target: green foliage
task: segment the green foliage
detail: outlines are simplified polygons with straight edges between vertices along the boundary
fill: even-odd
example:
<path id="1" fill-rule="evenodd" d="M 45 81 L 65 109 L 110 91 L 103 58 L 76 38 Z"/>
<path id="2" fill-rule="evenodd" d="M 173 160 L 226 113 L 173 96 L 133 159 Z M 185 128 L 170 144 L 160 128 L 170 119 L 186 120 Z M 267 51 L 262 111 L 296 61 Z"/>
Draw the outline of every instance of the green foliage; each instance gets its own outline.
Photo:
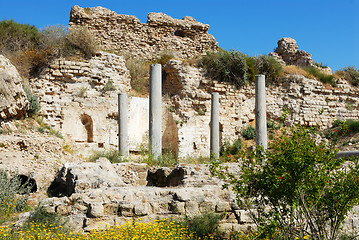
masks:
<path id="1" fill-rule="evenodd" d="M 98 159 L 102 157 L 106 158 L 112 163 L 117 163 L 124 162 L 128 159 L 124 159 L 124 158 L 120 153 L 118 150 L 105 150 L 103 151 L 94 151 L 92 155 L 89 157 L 89 161 L 94 162 Z"/>
<path id="2" fill-rule="evenodd" d="M 225 141 L 222 145 L 220 149 L 220 155 L 224 161 L 228 161 L 235 160 L 237 159 L 238 155 L 241 151 L 242 146 L 242 142 L 241 139 L 237 139 L 237 140 L 232 143 L 231 145 L 229 141 Z"/>
<path id="3" fill-rule="evenodd" d="M 229 82 L 239 87 L 244 86 L 247 82 L 247 67 L 246 62 L 245 55 L 237 51 L 231 50 L 233 51 L 228 51 L 221 49 L 217 52 L 207 52 L 207 54 L 201 58 L 200 63 L 199 61 L 199 66 L 205 68 L 207 73 L 209 77 L 220 82 Z"/>
<path id="4" fill-rule="evenodd" d="M 327 68 L 329 67 L 325 65 L 321 62 L 318 62 L 314 61 L 314 65 L 321 68 Z"/>
<path id="5" fill-rule="evenodd" d="M 27 199 L 28 197 L 29 189 L 21 187 L 21 180 L 17 177 L 9 178 L 7 172 L 0 170 L 0 216 L 7 216 L 13 213 L 22 211 L 26 206 Z M 19 195 L 18 193 L 21 193 L 25 195 Z"/>
<path id="6" fill-rule="evenodd" d="M 256 74 L 264 74 L 266 78 L 266 82 L 272 84 L 277 82 L 283 71 L 282 67 L 273 57 L 264 55 L 260 55 L 260 56 L 255 57 L 255 64 Z"/>
<path id="7" fill-rule="evenodd" d="M 331 86 L 336 87 L 337 85 L 336 80 L 335 80 L 333 75 L 331 75 L 325 74 L 318 70 L 317 68 L 313 67 L 307 67 L 303 69 L 308 72 L 310 74 L 319 79 L 321 82 L 330 84 Z"/>
<path id="8" fill-rule="evenodd" d="M 281 123 L 277 123 L 274 121 L 268 120 L 267 123 L 267 127 L 268 129 L 272 129 L 276 130 L 281 128 L 283 125 Z"/>
<path id="9" fill-rule="evenodd" d="M 335 144 L 336 143 L 339 137 L 342 136 L 346 136 L 354 134 L 359 132 L 359 121 L 349 119 L 345 121 L 339 120 L 335 120 L 332 125 L 332 127 L 324 130 L 323 129 L 322 136 L 330 140 L 333 140 Z"/>
<path id="10" fill-rule="evenodd" d="M 255 137 L 255 128 L 249 125 L 246 128 L 242 129 L 241 134 L 246 140 L 254 139 Z"/>
<path id="11" fill-rule="evenodd" d="M 89 30 L 87 27 L 83 26 L 79 27 L 72 27 L 69 31 L 67 38 L 67 49 L 69 52 L 74 51 L 78 51 L 83 54 L 84 58 L 90 58 L 95 55 L 98 49 L 98 45 L 93 35 Z"/>
<path id="12" fill-rule="evenodd" d="M 14 52 L 25 49 L 30 49 L 35 47 L 38 45 L 40 34 L 38 30 L 35 26 L 30 26 L 32 25 L 18 23 L 12 20 L 2 20 L 0 23 L 0 53 L 5 54 L 3 53 Z"/>
<path id="13" fill-rule="evenodd" d="M 355 86 L 359 86 L 359 69 L 357 69 L 354 67 L 345 67 L 344 69 L 337 72 L 337 74 L 341 76 L 346 80 L 352 85 Z"/>
<path id="14" fill-rule="evenodd" d="M 194 233 L 194 239 L 206 239 L 212 236 L 214 237 L 209 239 L 223 239 L 220 237 L 221 233 L 219 231 L 219 222 L 223 217 L 219 214 L 209 213 L 205 213 L 203 214 L 194 216 L 190 218 L 186 217 L 184 221 L 184 225 L 188 228 L 190 232 Z"/>
<path id="15" fill-rule="evenodd" d="M 359 203 L 359 159 L 352 159 L 348 161 L 341 159 L 334 159 L 336 152 L 332 147 L 320 142 L 313 136 L 317 133 L 313 130 L 308 130 L 298 126 L 289 132 L 285 132 L 270 145 L 268 152 L 259 147 L 247 157 L 244 153 L 240 164 L 241 176 L 238 178 L 230 174 L 223 168 L 218 167 L 219 162 L 212 162 L 211 169 L 216 175 L 228 181 L 230 185 L 237 194 L 237 200 L 239 205 L 251 212 L 251 216 L 259 230 L 258 239 L 270 238 L 274 235 L 280 233 L 282 239 L 304 239 L 314 235 L 314 239 L 336 239 L 341 225 L 350 210 Z"/>
<path id="16" fill-rule="evenodd" d="M 110 79 L 106 82 L 105 86 L 101 89 L 102 94 L 103 94 L 109 91 L 115 91 L 116 89 L 114 85 L 112 80 Z"/>
<path id="17" fill-rule="evenodd" d="M 156 158 L 153 156 L 147 151 L 143 150 L 141 153 L 142 157 L 142 161 L 150 166 L 170 167 L 172 167 L 180 163 L 176 155 L 170 150 L 165 151 L 165 153 L 160 157 Z"/>
<path id="18" fill-rule="evenodd" d="M 40 110 L 40 106 L 39 102 L 38 97 L 33 94 L 30 88 L 30 87 L 23 85 L 23 88 L 25 92 L 29 103 L 29 107 L 27 112 L 30 117 L 34 116 Z"/>
<path id="19" fill-rule="evenodd" d="M 359 131 L 359 123 L 358 119 L 356 122 L 356 120 L 348 119 L 346 122 L 347 126 L 348 124 L 349 131 L 351 134 L 358 133 Z"/>

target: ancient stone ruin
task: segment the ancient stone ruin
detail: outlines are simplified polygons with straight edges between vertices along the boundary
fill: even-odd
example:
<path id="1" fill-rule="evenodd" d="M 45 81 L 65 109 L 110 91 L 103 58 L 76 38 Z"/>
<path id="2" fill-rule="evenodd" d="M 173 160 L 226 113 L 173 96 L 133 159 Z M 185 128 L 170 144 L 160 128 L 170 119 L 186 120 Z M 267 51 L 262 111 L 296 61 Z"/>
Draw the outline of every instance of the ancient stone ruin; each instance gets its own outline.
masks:
<path id="1" fill-rule="evenodd" d="M 207 51 L 211 50 L 213 51 L 218 49 L 218 44 L 213 36 L 208 33 L 209 25 L 198 22 L 192 17 L 185 17 L 181 20 L 173 18 L 162 13 L 149 13 L 147 23 L 142 23 L 134 16 L 118 14 L 108 9 L 100 7 L 88 8 L 82 8 L 78 6 L 74 6 L 71 10 L 69 24 L 71 28 L 81 26 L 86 26 L 95 37 L 103 49 L 110 49 L 125 54 L 130 54 L 133 56 L 148 59 L 152 59 L 165 52 L 174 54 L 177 58 L 190 58 L 194 56 L 203 54 Z"/>
<path id="2" fill-rule="evenodd" d="M 25 116 L 28 105 L 28 101 L 25 93 L 23 89 L 21 84 L 22 80 L 19 74 L 16 69 L 11 63 L 8 59 L 1 55 L 0 56 L 0 117 L 0 122 L 7 119 L 16 118 L 21 118 Z"/>
<path id="3" fill-rule="evenodd" d="M 278 46 L 275 50 L 275 51 L 269 54 L 270 56 L 274 57 L 277 61 L 283 65 L 294 65 L 302 67 L 315 67 L 319 69 L 321 71 L 328 74 L 332 74 L 332 70 L 328 67 L 324 68 L 318 67 L 314 64 L 312 58 L 311 59 L 311 54 L 303 50 L 299 50 L 299 49 L 295 40 L 289 37 L 285 37 L 278 40 Z"/>

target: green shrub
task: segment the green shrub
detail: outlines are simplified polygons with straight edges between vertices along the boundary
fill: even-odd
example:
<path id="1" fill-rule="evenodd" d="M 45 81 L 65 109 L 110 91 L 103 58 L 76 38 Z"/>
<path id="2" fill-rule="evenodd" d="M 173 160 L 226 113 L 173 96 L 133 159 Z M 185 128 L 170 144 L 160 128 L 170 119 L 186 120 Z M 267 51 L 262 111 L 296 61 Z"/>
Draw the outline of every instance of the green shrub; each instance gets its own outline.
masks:
<path id="1" fill-rule="evenodd" d="M 241 134 L 246 140 L 254 139 L 255 137 L 255 128 L 249 125 L 246 128 L 242 129 Z"/>
<path id="2" fill-rule="evenodd" d="M 325 65 L 321 62 L 318 62 L 314 61 L 314 65 L 321 68 L 327 68 L 329 67 Z"/>
<path id="3" fill-rule="evenodd" d="M 0 216 L 5 215 L 9 215 L 13 213 L 22 211 L 26 207 L 26 203 L 28 198 L 27 194 L 29 193 L 29 189 L 25 189 L 21 187 L 21 183 L 20 178 L 17 177 L 9 178 L 7 172 L 0 170 Z M 19 195 L 18 193 L 21 193 L 25 195 Z"/>
<path id="4" fill-rule="evenodd" d="M 241 87 L 247 84 L 247 67 L 246 62 L 245 55 L 237 51 L 228 51 L 221 49 L 217 52 L 207 52 L 207 54 L 201 58 L 200 63 L 199 61 L 199 66 L 205 69 L 209 77 L 220 82 L 229 82 L 237 86 L 237 87 Z"/>
<path id="5" fill-rule="evenodd" d="M 220 156 L 224 158 L 236 155 L 240 153 L 242 147 L 242 143 L 241 139 L 237 139 L 237 140 L 232 143 L 234 144 L 230 144 L 229 141 L 225 141 L 222 145 L 220 149 Z M 232 160 L 230 159 L 229 159 L 227 160 Z"/>
<path id="6" fill-rule="evenodd" d="M 282 67 L 273 57 L 264 55 L 261 55 L 255 58 L 255 62 L 256 74 L 264 74 L 266 79 L 266 82 L 269 83 L 274 84 L 272 83 L 277 83 L 283 71 Z"/>
<path id="7" fill-rule="evenodd" d="M 0 23 L 0 53 L 8 55 L 7 54 L 12 52 L 16 52 L 20 50 L 36 48 L 35 47 L 39 44 L 40 34 L 36 27 L 31 25 L 18 23 L 12 20 L 2 20 Z"/>
<path id="8" fill-rule="evenodd" d="M 39 101 L 37 96 L 33 95 L 32 91 L 31 91 L 30 87 L 23 85 L 23 88 L 27 96 L 27 98 L 29 103 L 29 107 L 27 112 L 30 117 L 34 116 L 40 110 L 40 106 Z"/>
<path id="9" fill-rule="evenodd" d="M 85 58 L 90 58 L 94 56 L 98 50 L 98 45 L 95 39 L 95 38 L 88 28 L 84 26 L 79 26 L 81 27 L 71 27 L 68 34 L 67 39 L 67 43 L 66 47 L 68 52 L 75 51 L 79 51 L 83 54 Z"/>
<path id="10" fill-rule="evenodd" d="M 355 86 L 359 86 L 359 69 L 357 69 L 354 67 L 346 67 L 342 70 L 336 72 L 351 84 L 351 85 Z"/>
<path id="11" fill-rule="evenodd" d="M 89 161 L 94 162 L 98 159 L 102 157 L 106 158 L 112 163 L 118 163 L 126 161 L 128 159 L 124 159 L 124 158 L 120 153 L 118 150 L 105 150 L 103 151 L 94 151 L 94 153 L 89 157 Z"/>
<path id="12" fill-rule="evenodd" d="M 358 133 L 359 131 L 359 121 L 357 121 L 349 119 L 345 122 L 348 124 L 349 130 L 352 133 Z"/>
<path id="13" fill-rule="evenodd" d="M 106 82 L 105 86 L 101 89 L 102 94 L 103 94 L 109 91 L 115 91 L 116 89 L 114 85 L 112 80 L 110 79 Z"/>
<path id="14" fill-rule="evenodd" d="M 224 217 L 219 214 L 209 213 L 205 213 L 200 215 L 196 215 L 190 218 L 187 217 L 184 222 L 184 224 L 189 230 L 189 231 L 193 233 L 195 238 L 193 239 L 223 239 L 219 236 L 222 235 L 219 231 L 219 221 Z"/>
<path id="15" fill-rule="evenodd" d="M 335 87 L 337 86 L 336 80 L 335 80 L 333 75 L 328 75 L 323 73 L 316 68 L 314 67 L 307 67 L 303 69 L 308 72 L 310 74 L 317 78 L 323 83 L 327 83 Z"/>
<path id="16" fill-rule="evenodd" d="M 219 161 L 213 161 L 211 168 L 214 173 L 228 182 L 237 195 L 237 201 L 240 206 L 248 210 L 259 231 L 256 239 L 272 239 L 273 235 L 280 234 L 280 239 L 305 239 L 311 236 L 316 236 L 316 239 L 336 239 L 341 225 L 350 210 L 359 203 L 359 159 L 346 160 L 342 159 L 335 159 L 336 151 L 325 143 L 317 141 L 315 130 L 308 130 L 299 126 L 286 132 L 269 145 L 269 150 L 265 151 L 260 147 L 247 156 L 243 153 L 242 161 L 239 165 L 241 172 L 239 179 L 226 171 L 224 167 L 219 167 Z"/>
<path id="17" fill-rule="evenodd" d="M 256 58 L 254 57 L 247 57 L 246 55 L 245 60 L 246 58 L 247 72 L 247 77 L 248 81 L 253 82 L 254 84 L 255 80 L 255 75 L 259 74 L 258 73 L 258 70 L 256 68 Z"/>

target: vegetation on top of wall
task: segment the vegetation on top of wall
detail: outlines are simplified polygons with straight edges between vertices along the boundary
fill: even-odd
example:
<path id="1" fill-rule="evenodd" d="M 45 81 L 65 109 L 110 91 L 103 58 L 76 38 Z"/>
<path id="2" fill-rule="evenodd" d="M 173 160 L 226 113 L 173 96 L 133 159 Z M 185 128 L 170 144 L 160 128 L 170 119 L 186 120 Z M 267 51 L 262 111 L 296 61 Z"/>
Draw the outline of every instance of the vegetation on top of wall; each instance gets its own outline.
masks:
<path id="1" fill-rule="evenodd" d="M 255 75 L 260 74 L 266 75 L 266 79 L 269 84 L 277 83 L 283 71 L 282 67 L 273 57 L 264 55 L 249 57 L 244 54 L 237 51 L 228 51 L 221 49 L 217 52 L 207 52 L 207 54 L 200 59 L 199 66 L 205 68 L 209 77 L 220 82 L 229 82 L 235 84 L 237 87 L 241 87 L 247 84 L 247 82 L 255 82 Z"/>
<path id="2" fill-rule="evenodd" d="M 312 75 L 319 80 L 324 83 L 327 83 L 334 87 L 338 86 L 337 85 L 336 81 L 333 75 L 329 75 L 322 72 L 316 68 L 314 67 L 308 67 L 304 68 L 308 73 Z"/>
<path id="3" fill-rule="evenodd" d="M 0 23 L 0 54 L 5 54 L 6 56 L 8 52 L 15 52 L 21 50 L 34 48 L 38 45 L 41 34 L 36 27 L 31 25 L 18 23 L 12 20 L 2 20 Z"/>
<path id="4" fill-rule="evenodd" d="M 359 69 L 357 69 L 354 67 L 344 67 L 343 69 L 336 72 L 336 74 L 348 81 L 352 86 L 354 86 L 359 87 Z"/>
<path id="5" fill-rule="evenodd" d="M 248 80 L 247 79 L 247 67 L 246 62 L 245 55 L 237 51 L 231 50 L 233 51 L 227 51 L 220 48 L 218 52 L 207 52 L 206 55 L 201 58 L 199 62 L 199 66 L 205 68 L 207 73 L 209 77 L 220 82 L 229 82 L 237 86 L 237 87 L 241 87 L 247 84 Z"/>
<path id="6" fill-rule="evenodd" d="M 23 24 L 17 23 L 12 20 L 4 20 L 0 22 L 0 54 L 4 55 L 11 60 L 18 70 L 21 76 L 27 78 L 31 76 L 37 76 L 46 67 L 50 64 L 53 59 L 60 57 L 68 57 L 78 55 L 87 58 L 94 56 L 98 49 L 98 45 L 94 37 L 86 27 L 79 27 L 73 28 L 68 32 L 64 26 L 58 25 L 53 25 L 47 26 L 40 31 L 35 26 L 31 26 L 27 24 Z"/>

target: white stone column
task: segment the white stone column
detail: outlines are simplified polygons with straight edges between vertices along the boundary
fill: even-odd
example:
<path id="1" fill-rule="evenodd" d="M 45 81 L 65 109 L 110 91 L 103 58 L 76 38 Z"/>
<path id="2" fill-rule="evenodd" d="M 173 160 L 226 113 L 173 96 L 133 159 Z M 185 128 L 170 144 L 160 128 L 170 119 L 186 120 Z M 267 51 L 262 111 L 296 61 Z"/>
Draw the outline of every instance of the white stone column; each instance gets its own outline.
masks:
<path id="1" fill-rule="evenodd" d="M 149 128 L 150 154 L 155 158 L 161 157 L 162 151 L 162 92 L 162 75 L 161 64 L 151 64 L 150 69 L 150 95 L 149 118 Z"/>
<path id="2" fill-rule="evenodd" d="M 216 92 L 211 94 L 211 123 L 210 128 L 211 126 L 210 133 L 210 151 L 211 157 L 213 157 L 217 159 L 219 158 L 219 93 Z"/>
<path id="3" fill-rule="evenodd" d="M 128 113 L 127 94 L 125 93 L 119 93 L 118 96 L 118 126 L 119 132 L 118 130 L 119 147 L 119 151 L 121 156 L 128 156 L 129 154 L 128 139 Z"/>
<path id="4" fill-rule="evenodd" d="M 258 145 L 262 145 L 264 149 L 267 149 L 267 131 L 266 110 L 266 102 L 265 81 L 265 75 L 256 75 L 255 78 L 255 107 L 256 129 L 256 144 Z"/>

